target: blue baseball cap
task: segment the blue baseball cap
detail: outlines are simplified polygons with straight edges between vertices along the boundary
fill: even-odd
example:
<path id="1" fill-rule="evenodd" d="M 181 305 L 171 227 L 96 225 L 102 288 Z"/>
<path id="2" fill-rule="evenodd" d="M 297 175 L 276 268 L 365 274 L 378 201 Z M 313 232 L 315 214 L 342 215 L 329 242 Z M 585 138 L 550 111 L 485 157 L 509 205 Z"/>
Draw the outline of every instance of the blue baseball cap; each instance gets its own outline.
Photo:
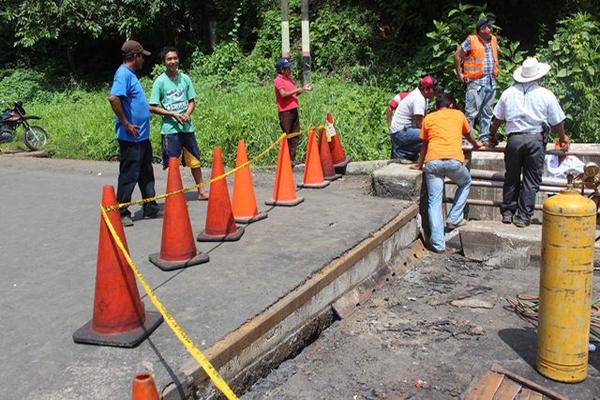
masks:
<path id="1" fill-rule="evenodd" d="M 291 68 L 293 64 L 289 60 L 285 58 L 281 58 L 275 63 L 275 67 L 278 71 L 279 70 L 286 68 Z"/>
<path id="2" fill-rule="evenodd" d="M 484 26 L 493 25 L 495 22 L 496 21 L 492 18 L 484 17 L 486 18 L 479 19 L 476 24 L 476 29 L 478 32 L 480 28 Z"/>

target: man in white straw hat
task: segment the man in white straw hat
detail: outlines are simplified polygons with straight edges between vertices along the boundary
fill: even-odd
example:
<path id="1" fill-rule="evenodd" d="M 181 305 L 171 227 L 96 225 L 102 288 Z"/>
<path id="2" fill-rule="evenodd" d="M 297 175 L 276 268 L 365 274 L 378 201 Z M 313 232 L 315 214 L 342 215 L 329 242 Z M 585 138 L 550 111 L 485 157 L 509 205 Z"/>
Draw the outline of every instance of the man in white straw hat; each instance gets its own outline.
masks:
<path id="1" fill-rule="evenodd" d="M 498 143 L 496 135 L 498 128 L 505 123 L 508 137 L 504 158 L 506 168 L 503 190 L 503 202 L 500 210 L 503 223 L 514 223 L 518 227 L 528 226 L 534 211 L 535 198 L 541 182 L 544 165 L 546 135 L 550 126 L 557 135 L 562 149 L 567 150 L 570 141 L 564 130 L 565 115 L 553 93 L 539 85 L 539 80 L 547 74 L 551 68 L 549 64 L 538 62 L 537 58 L 528 58 L 513 72 L 513 78 L 517 83 L 505 90 L 501 96 L 493 111 L 494 117 L 490 131 L 489 145 L 494 146 Z M 521 183 L 521 173 L 523 178 Z"/>

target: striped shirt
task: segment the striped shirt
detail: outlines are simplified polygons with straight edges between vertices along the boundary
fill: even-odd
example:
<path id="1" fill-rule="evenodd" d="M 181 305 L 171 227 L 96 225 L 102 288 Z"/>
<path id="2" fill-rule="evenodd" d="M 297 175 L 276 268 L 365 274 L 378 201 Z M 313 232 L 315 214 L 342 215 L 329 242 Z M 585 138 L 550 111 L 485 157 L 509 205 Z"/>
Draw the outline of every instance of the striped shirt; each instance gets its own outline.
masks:
<path id="1" fill-rule="evenodd" d="M 484 64 L 483 77 L 476 79 L 469 79 L 470 82 L 474 82 L 484 87 L 489 81 L 494 85 L 495 79 L 493 73 L 494 61 L 491 41 L 486 43 L 484 41 L 485 53 Z M 471 42 L 468 37 L 461 45 L 461 47 L 467 56 L 471 53 Z"/>

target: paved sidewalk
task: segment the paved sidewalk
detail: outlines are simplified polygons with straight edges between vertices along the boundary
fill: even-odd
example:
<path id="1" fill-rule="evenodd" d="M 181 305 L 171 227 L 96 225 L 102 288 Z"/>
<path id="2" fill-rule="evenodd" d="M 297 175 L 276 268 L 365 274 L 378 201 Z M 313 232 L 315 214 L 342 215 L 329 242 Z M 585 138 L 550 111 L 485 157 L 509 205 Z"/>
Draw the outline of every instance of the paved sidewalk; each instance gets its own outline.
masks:
<path id="1" fill-rule="evenodd" d="M 130 383 L 135 374 L 148 370 L 153 374 L 160 389 L 174 378 L 179 366 L 190 357 L 164 322 L 149 339 L 134 350 L 73 344 L 71 334 L 92 317 L 99 221 L 98 207 L 102 185 L 116 183 L 117 163 L 40 159 L 19 159 L 0 156 L 0 180 L 2 188 L 3 207 L 0 211 L 0 249 L 3 278 L 0 284 L 0 303 L 3 337 L 0 343 L 0 382 L 6 399 L 124 399 L 129 397 Z M 299 285 L 314 272 L 364 239 L 398 214 L 408 204 L 397 200 L 372 197 L 368 192 L 370 183 L 368 176 L 344 178 L 319 191 L 301 190 L 305 203 L 293 208 L 270 209 L 268 219 L 250 226 L 239 242 L 219 244 L 198 243 L 198 249 L 209 253 L 211 259 L 209 263 L 179 271 L 163 272 L 149 263 L 147 256 L 160 250 L 162 219 L 134 221 L 135 225 L 125 231 L 132 258 L 155 290 L 160 299 L 199 347 L 205 349 Z M 255 174 L 255 184 L 260 210 L 268 210 L 263 201 L 272 195 L 273 171 Z M 206 202 L 190 201 L 188 204 L 195 236 L 204 228 Z M 157 193 L 164 193 L 166 174 L 157 167 Z M 185 185 L 193 184 L 188 170 L 183 171 Z M 148 299 L 144 299 L 147 309 L 154 309 Z M 188 199 L 192 200 L 196 193 L 188 193 Z"/>

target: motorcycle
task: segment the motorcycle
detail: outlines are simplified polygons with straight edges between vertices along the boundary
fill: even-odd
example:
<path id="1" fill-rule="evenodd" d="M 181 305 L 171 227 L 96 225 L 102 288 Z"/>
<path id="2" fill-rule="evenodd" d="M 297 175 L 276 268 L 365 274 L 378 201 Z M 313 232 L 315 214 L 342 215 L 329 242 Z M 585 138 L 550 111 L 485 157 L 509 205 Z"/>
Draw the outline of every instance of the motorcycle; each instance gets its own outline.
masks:
<path id="1" fill-rule="evenodd" d="M 16 101 L 13 108 L 5 109 L 0 115 L 0 143 L 8 143 L 15 139 L 17 129 L 21 124 L 24 128 L 24 142 L 27 147 L 32 150 L 40 150 L 47 144 L 48 138 L 48 134 L 42 127 L 29 124 L 28 120 L 37 120 L 42 118 L 32 115 L 27 115 L 24 109 L 21 101 Z M 0 104 L 7 104 L 3 100 Z"/>

